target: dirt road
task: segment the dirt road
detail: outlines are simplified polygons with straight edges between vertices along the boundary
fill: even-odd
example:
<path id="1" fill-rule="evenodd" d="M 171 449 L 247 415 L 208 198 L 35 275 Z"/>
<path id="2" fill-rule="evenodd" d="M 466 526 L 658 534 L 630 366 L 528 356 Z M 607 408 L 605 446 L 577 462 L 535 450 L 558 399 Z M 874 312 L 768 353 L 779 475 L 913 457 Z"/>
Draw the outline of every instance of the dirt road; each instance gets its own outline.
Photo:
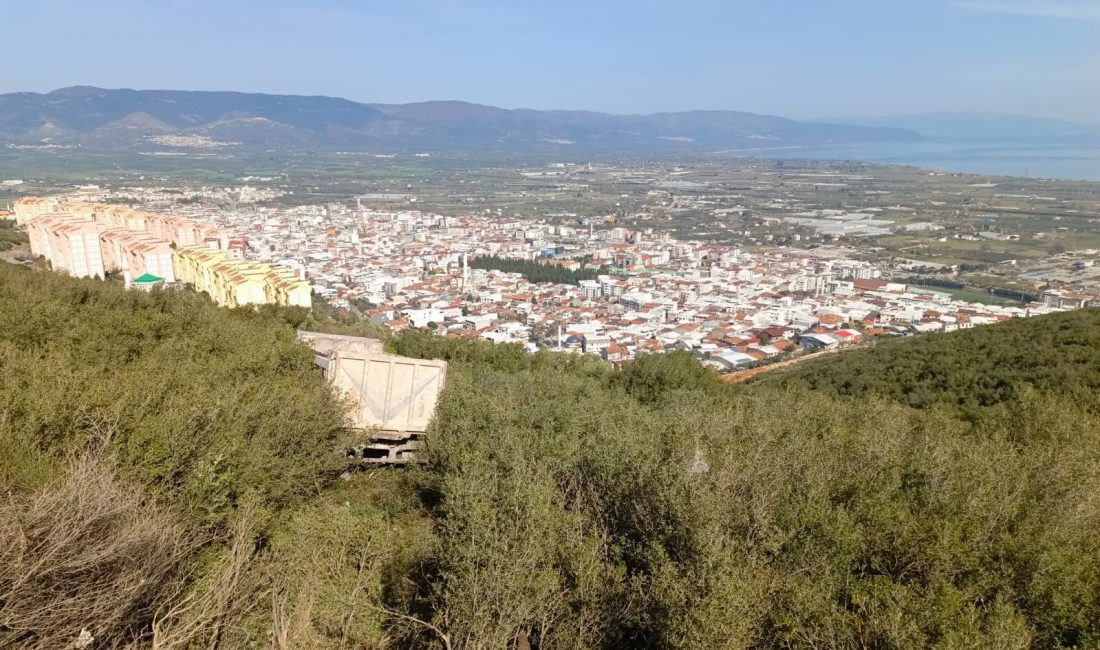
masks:
<path id="1" fill-rule="evenodd" d="M 740 383 L 764 373 L 794 365 L 805 361 L 819 358 L 849 349 L 854 349 L 854 347 L 835 348 L 814 353 L 802 355 L 796 358 L 746 370 L 730 373 L 722 376 L 722 381 L 733 383 Z"/>

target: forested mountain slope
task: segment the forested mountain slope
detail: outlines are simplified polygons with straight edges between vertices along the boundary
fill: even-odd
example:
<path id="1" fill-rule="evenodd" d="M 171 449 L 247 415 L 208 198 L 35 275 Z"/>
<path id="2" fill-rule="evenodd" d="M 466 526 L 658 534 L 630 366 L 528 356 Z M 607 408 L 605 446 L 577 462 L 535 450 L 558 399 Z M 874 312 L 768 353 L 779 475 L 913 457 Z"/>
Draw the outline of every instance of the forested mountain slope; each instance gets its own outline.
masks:
<path id="1" fill-rule="evenodd" d="M 650 356 L 619 372 L 597 359 L 413 334 L 388 342 L 393 352 L 449 360 L 448 384 L 429 434 L 429 462 L 419 469 L 360 472 L 340 480 L 341 412 L 292 331 L 307 315 L 294 310 L 221 310 L 192 293 L 128 293 L 118 286 L 0 265 L 0 647 L 69 648 L 85 631 L 99 647 L 512 648 L 1085 648 L 1100 640 L 1100 422 L 1088 406 L 1041 382 L 963 416 L 954 405 L 934 403 L 922 410 L 871 393 L 856 401 L 821 391 L 758 385 L 733 389 L 684 353 Z"/>
<path id="2" fill-rule="evenodd" d="M 882 340 L 873 347 L 822 357 L 773 374 L 762 375 L 757 384 L 819 391 L 844 396 L 862 396 L 873 392 L 918 408 L 945 404 L 967 412 L 1016 399 L 1025 385 L 1046 392 L 1073 397 L 1083 406 L 1097 407 L 1096 397 L 1100 392 L 1100 309 L 1087 309 L 1005 322 L 941 335 Z"/>
<path id="3" fill-rule="evenodd" d="M 711 151 L 726 148 L 919 140 L 917 133 L 898 129 L 811 123 L 735 111 L 695 111 L 641 115 L 615 115 L 581 111 L 513 110 L 455 101 L 369 105 L 333 97 L 228 92 L 110 89 L 76 86 L 45 93 L 0 93 L 0 142 L 7 140 L 27 144 L 61 144 L 93 149 L 178 147 L 180 142 L 164 144 L 163 136 L 189 136 L 204 139 L 207 146 L 257 149 L 363 151 L 373 150 L 552 152 L 557 155 L 577 151 L 623 154 Z"/>

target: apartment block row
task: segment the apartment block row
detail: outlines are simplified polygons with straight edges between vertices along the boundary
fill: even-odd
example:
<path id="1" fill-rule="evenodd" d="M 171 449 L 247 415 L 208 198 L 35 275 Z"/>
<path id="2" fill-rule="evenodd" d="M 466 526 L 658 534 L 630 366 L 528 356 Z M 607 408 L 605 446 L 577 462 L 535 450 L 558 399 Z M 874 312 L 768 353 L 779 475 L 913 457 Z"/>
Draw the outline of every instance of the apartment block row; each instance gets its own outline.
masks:
<path id="1" fill-rule="evenodd" d="M 55 269 L 79 277 L 104 277 L 109 273 L 121 275 L 127 286 L 183 282 L 208 293 L 219 304 L 230 306 L 270 303 L 310 307 L 310 286 L 294 271 L 243 259 L 244 243 L 231 240 L 227 231 L 216 226 L 177 216 L 151 214 L 128 207 L 86 203 L 62 203 L 50 198 L 33 197 L 15 201 L 16 215 L 27 227 L 32 253 L 48 258 Z"/>
<path id="2" fill-rule="evenodd" d="M 169 284 L 176 281 L 172 258 L 172 248 L 200 243 L 222 249 L 229 247 L 229 234 L 222 229 L 175 216 L 157 215 L 127 207 L 87 203 L 58 203 L 55 199 L 31 197 L 14 202 L 17 214 L 23 214 L 33 253 L 48 258 L 54 268 L 78 277 L 103 277 L 108 273 L 120 273 L 128 287 L 135 278 L 154 276 Z"/>
<path id="3" fill-rule="evenodd" d="M 25 225 L 32 219 L 39 216 L 56 212 L 59 204 L 58 198 L 50 197 L 25 197 L 15 201 L 12 207 L 17 225 Z"/>
<path id="4" fill-rule="evenodd" d="M 78 216 L 58 214 L 49 214 L 33 218 L 26 224 L 32 252 L 49 259 L 54 269 L 78 277 L 103 277 L 108 273 L 120 273 L 128 286 L 133 279 L 147 275 L 156 276 L 169 283 L 176 282 L 172 260 L 172 249 L 169 242 L 156 238 L 146 232 L 105 226 Z"/>
<path id="5" fill-rule="evenodd" d="M 294 271 L 261 263 L 233 259 L 229 257 L 226 251 L 197 245 L 177 249 L 174 253 L 174 261 L 178 280 L 190 284 L 198 290 L 206 291 L 217 304 L 233 307 L 268 303 L 307 307 L 311 306 L 311 288 Z"/>

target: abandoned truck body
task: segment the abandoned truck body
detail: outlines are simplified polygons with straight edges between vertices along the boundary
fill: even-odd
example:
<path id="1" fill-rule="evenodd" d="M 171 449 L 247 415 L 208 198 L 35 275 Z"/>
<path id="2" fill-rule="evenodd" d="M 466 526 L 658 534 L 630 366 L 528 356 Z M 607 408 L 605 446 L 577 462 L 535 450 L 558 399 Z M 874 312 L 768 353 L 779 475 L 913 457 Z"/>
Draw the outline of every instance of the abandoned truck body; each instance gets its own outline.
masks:
<path id="1" fill-rule="evenodd" d="M 364 432 L 364 441 L 347 451 L 349 458 L 359 462 L 378 463 L 405 463 L 418 460 L 416 452 L 423 449 L 423 439 L 445 381 L 447 366 L 445 361 L 415 359 L 384 353 L 381 340 L 298 331 L 298 338 L 313 347 L 315 363 L 324 370 L 325 376 L 349 404 L 349 425 Z"/>

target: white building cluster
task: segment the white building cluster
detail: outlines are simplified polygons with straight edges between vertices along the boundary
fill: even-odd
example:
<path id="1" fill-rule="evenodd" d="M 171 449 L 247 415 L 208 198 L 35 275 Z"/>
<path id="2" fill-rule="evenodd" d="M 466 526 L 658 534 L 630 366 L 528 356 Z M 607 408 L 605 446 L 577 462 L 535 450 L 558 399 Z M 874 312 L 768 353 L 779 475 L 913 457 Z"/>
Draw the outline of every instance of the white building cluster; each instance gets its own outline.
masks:
<path id="1" fill-rule="evenodd" d="M 439 333 L 600 354 L 613 361 L 624 361 L 644 352 L 689 348 L 721 368 L 736 368 L 806 348 L 840 346 L 878 335 L 951 330 L 1054 310 L 1051 306 L 1008 307 L 960 302 L 944 294 L 887 282 L 877 266 L 849 258 L 847 249 L 748 249 L 677 240 L 661 233 L 632 231 L 617 225 L 596 230 L 582 221 L 564 224 L 472 215 L 445 216 L 410 210 L 372 210 L 330 205 L 289 208 L 263 208 L 206 215 L 247 243 L 247 257 L 305 271 L 315 291 L 340 308 L 359 308 L 370 318 L 393 329 L 432 328 Z M 519 274 L 467 267 L 463 260 L 488 256 L 545 263 L 573 272 L 591 268 L 590 277 L 573 284 L 530 283 Z"/>
<path id="2" fill-rule="evenodd" d="M 806 350 L 847 345 L 875 336 L 953 330 L 1075 306 L 1057 299 L 1018 308 L 953 301 L 947 294 L 890 282 L 876 265 L 852 258 L 849 248 L 742 248 L 675 239 L 663 232 L 631 230 L 604 218 L 572 218 L 563 223 L 468 214 L 447 216 L 407 209 L 375 209 L 345 205 L 214 207 L 208 202 L 163 204 L 164 193 L 155 196 L 158 210 L 227 234 L 247 264 L 288 270 L 306 277 L 313 290 L 338 308 L 351 309 L 393 330 L 424 327 L 448 335 L 598 354 L 613 362 L 627 361 L 639 354 L 674 349 L 691 350 L 717 368 L 735 369 Z M 548 265 L 549 275 L 569 283 L 531 282 L 518 273 L 505 273 L 484 257 Z M 254 301 L 237 296 L 247 279 L 260 288 L 260 273 L 238 273 L 209 290 L 229 303 Z M 803 216 L 874 227 L 864 215 L 815 214 Z M 184 251 L 196 278 L 221 264 Z M 307 299 L 274 295 L 270 300 L 297 304 Z M 28 204 L 24 210 L 49 212 L 57 206 Z"/>

